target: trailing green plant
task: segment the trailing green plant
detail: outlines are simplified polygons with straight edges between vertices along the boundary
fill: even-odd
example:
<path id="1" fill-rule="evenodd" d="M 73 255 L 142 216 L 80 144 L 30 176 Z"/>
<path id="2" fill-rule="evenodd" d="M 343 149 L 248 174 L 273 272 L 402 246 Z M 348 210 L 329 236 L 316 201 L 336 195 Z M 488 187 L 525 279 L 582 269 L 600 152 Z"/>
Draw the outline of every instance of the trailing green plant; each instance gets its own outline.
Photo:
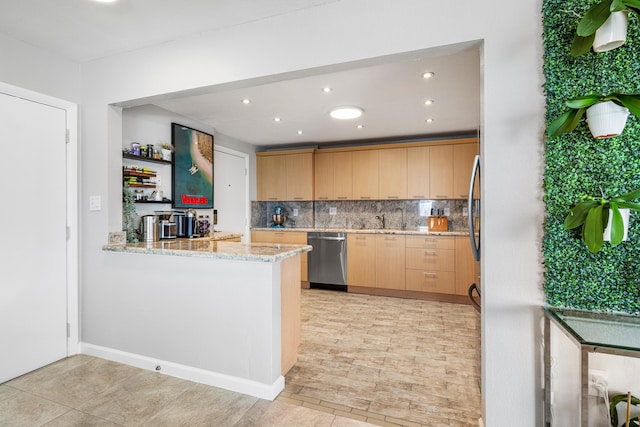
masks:
<path id="1" fill-rule="evenodd" d="M 137 217 L 135 205 L 135 196 L 133 192 L 125 187 L 123 187 L 123 231 L 126 231 L 127 242 L 132 243 L 136 243 L 139 241 L 136 234 L 135 225 Z"/>
<path id="2" fill-rule="evenodd" d="M 624 419 L 620 420 L 618 416 L 618 412 L 617 408 L 618 404 L 624 402 L 626 407 L 629 396 L 625 394 L 614 395 L 610 402 L 610 411 L 611 425 L 617 427 L 622 423 L 624 424 L 625 420 Z M 634 406 L 640 406 L 640 399 L 636 398 L 635 396 L 631 396 L 629 403 Z M 640 423 L 637 419 L 635 420 L 631 419 L 628 425 L 631 427 L 638 427 Z"/>
<path id="3" fill-rule="evenodd" d="M 590 252 L 595 253 L 602 248 L 604 239 L 603 238 L 604 230 L 609 220 L 610 210 L 612 215 L 610 241 L 612 246 L 615 246 L 622 242 L 624 235 L 624 226 L 622 216 L 620 212 L 621 208 L 627 208 L 633 210 L 640 211 L 640 203 L 631 201 L 640 198 L 640 189 L 606 200 L 604 193 L 600 199 L 587 196 L 583 197 L 583 200 L 575 205 L 565 219 L 564 224 L 565 231 L 582 226 L 582 237 L 586 245 Z"/>
<path id="4" fill-rule="evenodd" d="M 598 103 L 603 102 L 611 101 L 620 106 L 625 107 L 636 116 L 640 117 L 640 95 L 613 93 L 608 95 L 595 94 L 591 94 L 570 99 L 564 102 L 570 108 L 554 120 L 548 126 L 548 136 L 552 137 L 560 135 L 566 132 L 571 132 L 576 128 L 583 116 L 586 109 Z"/>
<path id="5" fill-rule="evenodd" d="M 640 16 L 640 0 L 603 0 L 590 8 L 579 22 L 572 44 L 571 51 L 572 56 L 577 57 L 582 55 L 589 51 L 594 41 L 596 31 L 603 25 L 613 12 L 630 11 Z"/>

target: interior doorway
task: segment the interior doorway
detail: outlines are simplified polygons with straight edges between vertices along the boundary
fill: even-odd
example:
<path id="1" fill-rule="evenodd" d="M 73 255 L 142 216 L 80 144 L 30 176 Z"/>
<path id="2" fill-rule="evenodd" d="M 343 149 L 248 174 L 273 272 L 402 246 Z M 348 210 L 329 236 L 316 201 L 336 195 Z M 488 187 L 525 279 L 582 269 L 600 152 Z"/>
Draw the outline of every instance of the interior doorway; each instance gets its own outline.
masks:
<path id="1" fill-rule="evenodd" d="M 0 222 L 11 226 L 5 227 L 5 240 L 11 251 L 3 256 L 0 272 L 0 333 L 5 349 L 0 366 L 0 383 L 65 357 L 75 350 L 68 345 L 71 326 L 77 331 L 77 306 L 74 298 L 70 304 L 69 281 L 75 283 L 76 275 L 69 267 L 78 265 L 70 261 L 75 255 L 75 245 L 67 243 L 75 236 L 75 212 L 69 212 L 69 205 L 75 205 L 76 196 L 69 193 L 69 187 L 75 180 L 69 180 L 69 164 L 68 147 L 68 124 L 75 119 L 75 109 L 71 111 L 57 102 L 49 103 L 47 97 L 29 93 L 3 84 L 0 88 L 0 113 L 3 119 L 0 129 L 0 140 L 11 141 L 12 150 L 0 159 L 0 178 L 3 183 L 3 198 L 14 205 L 24 207 L 17 212 L 13 209 L 3 209 L 0 214 Z"/>

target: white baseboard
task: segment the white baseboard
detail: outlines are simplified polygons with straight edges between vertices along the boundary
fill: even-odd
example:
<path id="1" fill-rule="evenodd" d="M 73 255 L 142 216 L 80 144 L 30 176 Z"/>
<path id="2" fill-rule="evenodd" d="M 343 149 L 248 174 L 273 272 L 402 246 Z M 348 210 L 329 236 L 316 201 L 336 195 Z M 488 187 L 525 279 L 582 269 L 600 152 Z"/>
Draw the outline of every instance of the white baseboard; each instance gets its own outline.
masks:
<path id="1" fill-rule="evenodd" d="M 171 362 L 154 359 L 149 357 L 82 342 L 80 346 L 80 353 L 101 358 L 128 365 L 208 385 L 272 401 L 284 388 L 284 377 L 280 375 L 273 384 L 266 384 L 188 366 Z"/>

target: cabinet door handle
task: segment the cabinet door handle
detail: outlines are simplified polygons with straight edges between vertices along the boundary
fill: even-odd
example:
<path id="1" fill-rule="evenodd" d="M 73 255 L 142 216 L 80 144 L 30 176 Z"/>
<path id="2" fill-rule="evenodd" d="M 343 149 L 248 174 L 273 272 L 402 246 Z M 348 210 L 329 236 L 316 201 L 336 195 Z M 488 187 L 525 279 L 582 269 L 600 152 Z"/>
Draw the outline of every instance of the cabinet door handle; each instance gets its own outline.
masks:
<path id="1" fill-rule="evenodd" d="M 318 197 L 318 200 L 328 200 L 328 197 Z"/>
<path id="2" fill-rule="evenodd" d="M 415 199 L 417 198 L 418 199 L 426 199 L 426 196 L 422 195 L 412 195 L 414 196 L 410 196 Z"/>
<path id="3" fill-rule="evenodd" d="M 433 272 L 423 272 L 423 276 L 426 277 L 428 277 L 433 278 L 437 276 L 437 273 Z"/>
<path id="4" fill-rule="evenodd" d="M 366 240 L 366 237 L 358 236 L 356 236 L 355 239 L 358 240 Z"/>
<path id="5" fill-rule="evenodd" d="M 442 199 L 445 199 L 449 196 L 447 195 L 437 195 L 434 197 Z"/>
<path id="6" fill-rule="evenodd" d="M 435 251 L 425 251 L 424 253 L 425 255 L 429 255 L 436 256 L 437 254 L 437 252 Z"/>
<path id="7" fill-rule="evenodd" d="M 367 200 L 371 198 L 370 196 L 360 196 L 360 199 L 367 199 Z"/>
<path id="8" fill-rule="evenodd" d="M 300 196 L 296 196 L 292 199 L 297 200 L 301 200 L 304 198 Z"/>
<path id="9" fill-rule="evenodd" d="M 345 200 L 348 198 L 345 196 L 337 196 L 337 199 L 341 200 Z"/>
<path id="10" fill-rule="evenodd" d="M 386 197 L 389 199 L 397 199 L 400 197 L 398 196 L 394 196 L 390 195 Z"/>

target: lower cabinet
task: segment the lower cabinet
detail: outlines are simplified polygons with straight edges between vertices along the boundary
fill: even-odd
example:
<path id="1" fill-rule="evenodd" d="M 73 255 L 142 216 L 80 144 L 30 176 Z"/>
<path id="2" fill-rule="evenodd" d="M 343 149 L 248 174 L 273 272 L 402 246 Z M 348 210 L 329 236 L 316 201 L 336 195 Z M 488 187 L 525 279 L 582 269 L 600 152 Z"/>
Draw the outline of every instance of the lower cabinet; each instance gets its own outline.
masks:
<path id="1" fill-rule="evenodd" d="M 455 294 L 455 252 L 454 237 L 442 236 L 434 237 L 408 236 L 406 243 L 407 248 L 406 263 L 406 289 L 414 291 Z"/>
<path id="2" fill-rule="evenodd" d="M 389 235 L 377 235 L 375 240 L 376 258 L 375 266 L 376 284 L 376 288 L 405 290 L 405 236 Z"/>
<path id="3" fill-rule="evenodd" d="M 251 241 L 254 243 L 268 243 L 291 244 L 307 244 L 307 233 L 298 231 L 294 232 L 286 231 L 276 231 L 256 230 L 252 230 L 251 235 Z M 305 282 L 308 281 L 307 262 L 307 253 L 301 254 L 301 281 Z"/>
<path id="4" fill-rule="evenodd" d="M 347 235 L 347 283 L 351 292 L 365 293 L 431 299 L 453 302 L 467 302 L 466 293 L 471 283 L 477 282 L 479 275 L 479 263 L 474 262 L 470 249 L 469 238 L 465 236 L 401 235 L 367 234 L 351 233 Z"/>

